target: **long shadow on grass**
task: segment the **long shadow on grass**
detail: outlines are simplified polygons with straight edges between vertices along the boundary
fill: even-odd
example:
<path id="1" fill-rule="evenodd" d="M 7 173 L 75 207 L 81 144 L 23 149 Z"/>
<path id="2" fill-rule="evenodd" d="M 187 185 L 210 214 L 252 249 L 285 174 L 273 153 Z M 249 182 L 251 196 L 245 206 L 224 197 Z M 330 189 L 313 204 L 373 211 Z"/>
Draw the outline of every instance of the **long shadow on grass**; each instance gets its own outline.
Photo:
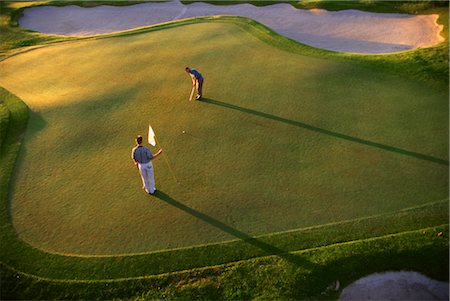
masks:
<path id="1" fill-rule="evenodd" d="M 381 149 L 403 155 L 409 156 L 414 158 L 428 161 L 439 164 L 445 165 L 449 166 L 449 161 L 443 159 L 437 158 L 431 156 L 410 151 L 402 149 L 392 146 L 370 141 L 328 130 L 317 127 L 297 121 L 291 120 L 281 117 L 250 109 L 219 101 L 207 98 L 203 98 L 203 102 L 231 109 L 250 114 L 284 123 L 306 129 L 312 131 L 342 139 L 353 142 L 362 144 Z"/>
<path id="2" fill-rule="evenodd" d="M 251 236 L 243 232 L 233 228 L 203 213 L 189 207 L 177 201 L 162 191 L 157 191 L 155 196 L 165 202 L 184 211 L 189 214 L 221 230 L 235 237 L 264 251 L 265 255 L 276 255 L 294 264 L 310 270 L 312 270 L 317 267 L 317 265 L 297 255 L 292 254 L 287 251 L 266 243 Z"/>

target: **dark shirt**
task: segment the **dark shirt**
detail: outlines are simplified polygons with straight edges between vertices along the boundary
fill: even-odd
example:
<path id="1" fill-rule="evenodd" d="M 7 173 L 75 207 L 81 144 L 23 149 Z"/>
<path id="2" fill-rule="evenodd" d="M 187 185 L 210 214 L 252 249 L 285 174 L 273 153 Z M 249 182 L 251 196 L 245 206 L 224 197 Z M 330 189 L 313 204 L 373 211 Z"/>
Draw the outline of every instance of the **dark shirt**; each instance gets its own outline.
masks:
<path id="1" fill-rule="evenodd" d="M 134 161 L 136 161 L 141 164 L 142 163 L 146 163 L 150 162 L 153 157 L 152 153 L 151 152 L 147 147 L 141 146 L 137 146 L 132 149 L 132 153 L 131 156 Z"/>
<path id="2" fill-rule="evenodd" d="M 199 79 L 203 79 L 202 75 L 201 74 L 201 73 L 194 69 L 193 70 L 192 68 L 190 73 L 193 75 L 194 75 L 195 78 Z"/>

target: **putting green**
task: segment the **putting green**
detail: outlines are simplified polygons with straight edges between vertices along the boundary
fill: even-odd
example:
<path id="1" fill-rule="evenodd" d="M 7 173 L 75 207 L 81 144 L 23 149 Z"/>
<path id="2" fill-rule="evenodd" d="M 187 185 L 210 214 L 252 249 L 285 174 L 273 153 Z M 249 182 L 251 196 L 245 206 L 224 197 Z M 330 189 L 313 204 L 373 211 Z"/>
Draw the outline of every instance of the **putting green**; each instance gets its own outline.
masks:
<path id="1" fill-rule="evenodd" d="M 280 50 L 264 43 L 238 26 L 230 23 L 199 23 L 152 32 L 111 38 L 72 42 L 41 48 L 12 57 L 0 63 L 0 84 L 24 100 L 31 109 L 31 117 L 12 183 L 11 212 L 14 226 L 20 238 L 33 246 L 51 252 L 78 254 L 117 254 L 142 252 L 222 241 L 236 238 L 226 229 L 234 229 L 250 235 L 259 235 L 389 212 L 448 198 L 448 93 L 341 60 L 300 55 Z M 149 122 L 153 127 L 179 182 L 175 181 L 163 157 L 154 160 L 157 188 L 161 191 L 157 197 L 148 196 L 141 189 L 140 178 L 129 156 L 135 134 L 146 134 Z M 190 82 L 184 71 L 184 66 L 193 66 L 205 75 L 205 102 L 188 102 Z"/>

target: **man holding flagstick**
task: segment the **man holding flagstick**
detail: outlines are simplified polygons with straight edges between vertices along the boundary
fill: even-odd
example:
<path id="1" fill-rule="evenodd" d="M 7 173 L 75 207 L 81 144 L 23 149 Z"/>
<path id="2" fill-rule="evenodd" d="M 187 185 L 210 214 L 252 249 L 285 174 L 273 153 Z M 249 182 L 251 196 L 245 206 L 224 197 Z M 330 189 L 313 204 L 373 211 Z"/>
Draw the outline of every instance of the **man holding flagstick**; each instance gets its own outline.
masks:
<path id="1" fill-rule="evenodd" d="M 151 126 L 152 125 L 149 125 L 148 138 L 148 143 L 153 146 L 156 146 L 157 142 L 156 134 L 154 132 Z M 177 183 L 179 183 L 171 166 L 170 165 L 166 154 L 164 157 L 168 167 L 169 167 L 170 170 L 174 179 Z M 158 143 L 160 146 L 161 148 L 161 145 L 162 144 Z"/>
<path id="2" fill-rule="evenodd" d="M 153 155 L 150 150 L 146 147 L 141 144 L 143 140 L 142 136 L 138 135 L 136 139 L 137 145 L 132 149 L 131 156 L 135 163 L 135 164 L 139 171 L 142 179 L 143 185 L 143 189 L 148 193 L 152 195 L 156 192 L 155 185 L 153 166 L 151 161 L 157 157 L 162 153 L 162 149 Z M 150 142 L 150 131 L 149 133 L 149 144 Z"/>

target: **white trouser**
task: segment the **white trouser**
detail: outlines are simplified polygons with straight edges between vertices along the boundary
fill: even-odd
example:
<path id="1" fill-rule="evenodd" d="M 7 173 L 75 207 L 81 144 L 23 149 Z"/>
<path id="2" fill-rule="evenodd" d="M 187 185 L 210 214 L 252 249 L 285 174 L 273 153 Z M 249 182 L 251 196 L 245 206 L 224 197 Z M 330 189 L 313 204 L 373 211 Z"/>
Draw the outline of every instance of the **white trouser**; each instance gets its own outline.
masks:
<path id="1" fill-rule="evenodd" d="M 155 185 L 154 176 L 153 166 L 151 162 L 147 162 L 149 163 L 139 163 L 138 165 L 143 184 L 144 188 L 147 193 L 154 193 L 155 189 Z"/>

